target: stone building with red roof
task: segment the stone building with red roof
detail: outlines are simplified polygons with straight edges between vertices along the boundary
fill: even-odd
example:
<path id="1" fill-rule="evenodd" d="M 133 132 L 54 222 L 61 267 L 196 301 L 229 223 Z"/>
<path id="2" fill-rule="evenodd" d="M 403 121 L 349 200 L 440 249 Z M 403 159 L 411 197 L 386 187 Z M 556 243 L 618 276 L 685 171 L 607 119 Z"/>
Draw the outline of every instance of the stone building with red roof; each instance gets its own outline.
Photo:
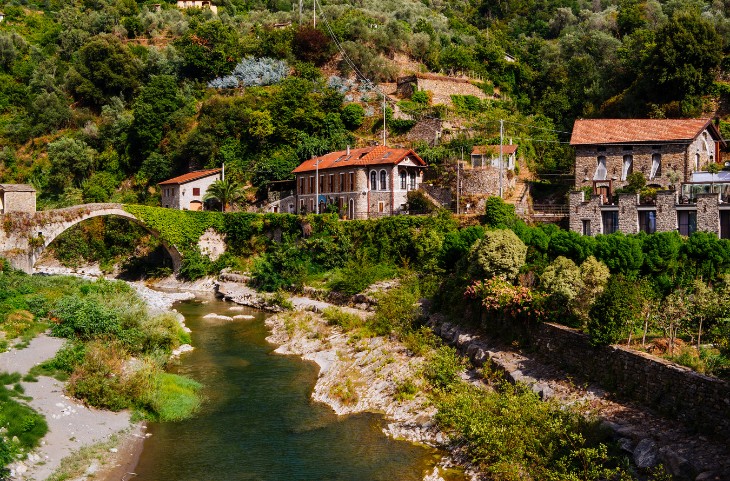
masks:
<path id="1" fill-rule="evenodd" d="M 709 165 L 722 163 L 721 150 L 727 146 L 714 122 L 710 119 L 592 119 L 575 121 L 570 144 L 575 148 L 575 192 L 570 194 L 570 229 L 585 235 L 608 234 L 618 231 L 628 234 L 643 232 L 650 233 L 674 230 L 685 236 L 697 231 L 713 232 L 724 238 L 730 238 L 730 183 L 724 185 L 714 173 L 709 180 L 705 179 Z M 654 189 L 651 195 L 632 194 L 626 193 L 615 195 L 617 190 L 626 186 L 628 177 L 635 172 L 640 172 L 645 176 L 647 186 Z M 593 195 L 588 199 L 584 189 L 591 186 Z"/>
<path id="2" fill-rule="evenodd" d="M 376 146 L 332 152 L 305 161 L 292 171 L 296 177 L 296 203 L 299 213 L 324 212 L 328 205 L 335 205 L 340 214 L 350 219 L 376 217 L 408 213 L 407 192 L 418 189 L 423 179 L 423 174 L 427 164 L 411 149 Z"/>
<path id="3" fill-rule="evenodd" d="M 221 179 L 221 173 L 222 169 L 216 168 L 190 172 L 164 181 L 159 183 L 162 195 L 161 201 L 163 207 L 184 210 L 192 210 L 196 211 L 203 210 L 204 206 L 203 198 L 211 184 L 216 181 Z"/>

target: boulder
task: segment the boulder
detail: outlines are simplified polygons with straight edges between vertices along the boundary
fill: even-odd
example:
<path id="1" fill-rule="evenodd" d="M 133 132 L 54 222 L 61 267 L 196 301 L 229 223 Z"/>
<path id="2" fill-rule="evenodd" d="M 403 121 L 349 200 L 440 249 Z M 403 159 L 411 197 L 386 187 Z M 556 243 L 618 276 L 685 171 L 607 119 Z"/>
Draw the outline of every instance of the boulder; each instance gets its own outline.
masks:
<path id="1" fill-rule="evenodd" d="M 653 468 L 659 464 L 659 455 L 656 443 L 652 439 L 644 438 L 639 441 L 633 452 L 633 458 L 635 465 L 639 468 L 644 469 Z"/>

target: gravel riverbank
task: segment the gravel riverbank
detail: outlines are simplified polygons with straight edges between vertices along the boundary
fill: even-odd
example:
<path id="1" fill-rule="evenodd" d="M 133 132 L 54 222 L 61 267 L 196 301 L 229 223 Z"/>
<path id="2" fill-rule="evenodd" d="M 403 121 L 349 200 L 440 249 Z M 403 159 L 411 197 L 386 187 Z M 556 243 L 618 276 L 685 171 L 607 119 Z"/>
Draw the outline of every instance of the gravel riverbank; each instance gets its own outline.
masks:
<path id="1" fill-rule="evenodd" d="M 105 479 L 117 481 L 135 465 L 144 439 L 144 423 L 132 423 L 130 411 L 113 412 L 88 407 L 79 401 L 64 395 L 64 383 L 48 376 L 38 376 L 38 382 L 21 382 L 26 395 L 32 398 L 27 404 L 44 416 L 49 427 L 49 432 L 43 439 L 40 446 L 25 459 L 11 465 L 11 479 L 40 481 L 48 478 L 64 464 L 81 463 L 83 470 L 77 466 L 71 471 L 80 472 L 79 476 L 62 479 Z M 0 354 L 0 371 L 15 372 L 25 375 L 33 367 L 53 357 L 63 345 L 65 340 L 42 334 L 33 339 L 25 349 L 11 349 Z M 164 292 L 153 290 L 140 283 L 130 283 L 153 312 L 169 312 L 174 302 L 195 297 L 193 292 Z M 102 450 L 87 459 L 79 452 L 93 449 L 96 444 Z M 54 270 L 47 275 L 55 274 L 68 275 L 68 271 Z M 82 276 L 91 279 L 99 277 L 86 271 Z M 192 349 L 186 346 L 181 352 Z M 179 316 L 180 323 L 185 321 Z"/>

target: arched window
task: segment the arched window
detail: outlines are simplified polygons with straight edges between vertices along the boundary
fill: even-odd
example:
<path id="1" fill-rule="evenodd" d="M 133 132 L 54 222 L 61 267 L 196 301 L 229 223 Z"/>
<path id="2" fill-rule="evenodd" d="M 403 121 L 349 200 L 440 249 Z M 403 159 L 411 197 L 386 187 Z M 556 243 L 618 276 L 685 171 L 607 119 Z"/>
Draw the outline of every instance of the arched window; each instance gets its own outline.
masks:
<path id="1" fill-rule="evenodd" d="M 699 171 L 700 169 L 700 156 L 699 152 L 695 154 L 695 171 Z"/>
<path id="2" fill-rule="evenodd" d="M 599 156 L 597 160 L 597 165 L 596 170 L 594 176 L 594 180 L 606 180 L 607 173 L 606 164 L 606 156 Z"/>
<path id="3" fill-rule="evenodd" d="M 633 156 L 631 155 L 624 155 L 623 158 L 623 164 L 621 180 L 626 180 L 627 176 L 632 173 Z"/>
<path id="4" fill-rule="evenodd" d="M 652 156 L 652 161 L 650 174 L 649 179 L 653 179 L 661 174 L 661 154 L 655 152 Z"/>
<path id="5" fill-rule="evenodd" d="M 406 190 L 407 186 L 407 175 L 405 170 L 400 171 L 400 186 L 401 190 Z"/>
<path id="6" fill-rule="evenodd" d="M 380 190 L 387 190 L 387 175 L 385 170 L 381 170 L 380 173 Z"/>
<path id="7" fill-rule="evenodd" d="M 412 172 L 414 171 L 410 172 L 410 190 L 415 190 L 416 188 L 416 172 Z"/>
<path id="8" fill-rule="evenodd" d="M 370 189 L 372 190 L 376 190 L 377 188 L 377 174 L 375 171 L 371 171 L 370 178 Z"/>

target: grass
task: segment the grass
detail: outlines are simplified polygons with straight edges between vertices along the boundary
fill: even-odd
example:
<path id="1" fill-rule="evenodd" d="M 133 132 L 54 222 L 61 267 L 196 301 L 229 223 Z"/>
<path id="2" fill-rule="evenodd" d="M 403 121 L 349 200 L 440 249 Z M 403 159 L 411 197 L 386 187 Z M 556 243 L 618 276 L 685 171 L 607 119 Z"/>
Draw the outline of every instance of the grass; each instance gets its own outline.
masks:
<path id="1" fill-rule="evenodd" d="M 199 410 L 201 403 L 201 398 L 199 394 L 202 385 L 194 380 L 170 373 L 157 373 L 153 376 L 152 383 L 153 387 L 146 397 L 145 402 L 151 409 L 150 415 L 153 419 L 159 421 L 179 421 L 190 417 Z"/>
<path id="2" fill-rule="evenodd" d="M 336 307 L 328 307 L 322 311 L 322 317 L 327 321 L 329 325 L 340 326 L 344 331 L 349 331 L 363 326 L 364 322 L 362 318 L 356 314 L 350 313 Z"/>
<path id="3" fill-rule="evenodd" d="M 398 269 L 394 266 L 387 264 L 377 264 L 371 265 L 366 263 L 351 261 L 345 267 L 335 270 L 327 284 L 330 289 L 344 294 L 353 295 L 361 292 L 374 283 L 383 280 L 395 278 L 398 274 Z"/>
<path id="4" fill-rule="evenodd" d="M 0 425 L 5 430 L 4 434 L 8 439 L 12 449 L 24 452 L 37 446 L 40 440 L 48 432 L 48 427 L 44 418 L 28 406 L 16 400 L 22 392 L 22 388 L 18 383 L 20 375 L 16 373 L 12 374 L 2 373 L 3 381 L 11 381 L 7 384 L 16 383 L 12 390 L 4 386 L 0 388 Z"/>

